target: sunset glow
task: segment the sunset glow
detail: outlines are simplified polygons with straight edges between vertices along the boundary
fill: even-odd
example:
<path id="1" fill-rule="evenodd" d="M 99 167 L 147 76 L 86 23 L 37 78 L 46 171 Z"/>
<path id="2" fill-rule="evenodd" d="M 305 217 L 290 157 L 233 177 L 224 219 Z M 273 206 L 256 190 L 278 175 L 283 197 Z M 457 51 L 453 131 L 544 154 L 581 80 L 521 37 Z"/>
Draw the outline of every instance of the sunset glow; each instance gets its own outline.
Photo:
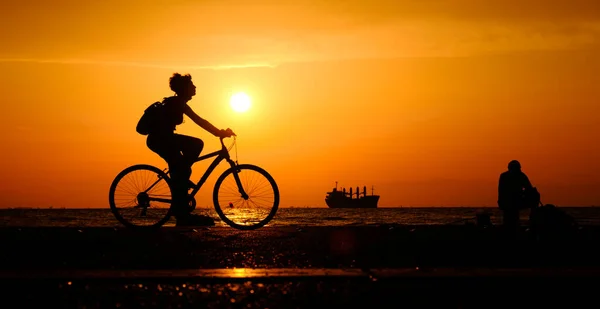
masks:
<path id="1" fill-rule="evenodd" d="M 324 195 L 338 183 L 338 187 L 374 187 L 374 193 L 381 195 L 379 207 L 416 206 L 496 206 L 498 179 L 510 160 L 517 159 L 546 204 L 590 206 L 600 203 L 600 1 L 505 1 L 497 3 L 460 0 L 438 1 L 259 1 L 257 5 L 246 1 L 62 1 L 60 5 L 47 1 L 7 1 L 0 11 L 0 94 L 0 142 L 1 146 L 0 207 L 106 207 L 109 184 L 119 172 L 130 165 L 143 163 L 165 168 L 164 160 L 147 148 L 146 137 L 135 133 L 136 123 L 148 105 L 172 94 L 168 78 L 175 72 L 191 74 L 198 91 L 188 104 L 194 111 L 219 129 L 231 128 L 236 132 L 237 152 L 240 162 L 262 166 L 277 180 L 281 193 L 281 207 L 325 207 Z M 219 140 L 186 117 L 176 132 L 201 138 L 204 142 L 203 155 L 220 148 Z M 211 205 L 212 186 L 224 167 L 220 165 L 197 195 L 198 205 Z M 194 168 L 192 179 L 197 182 L 207 165 L 200 161 Z"/>

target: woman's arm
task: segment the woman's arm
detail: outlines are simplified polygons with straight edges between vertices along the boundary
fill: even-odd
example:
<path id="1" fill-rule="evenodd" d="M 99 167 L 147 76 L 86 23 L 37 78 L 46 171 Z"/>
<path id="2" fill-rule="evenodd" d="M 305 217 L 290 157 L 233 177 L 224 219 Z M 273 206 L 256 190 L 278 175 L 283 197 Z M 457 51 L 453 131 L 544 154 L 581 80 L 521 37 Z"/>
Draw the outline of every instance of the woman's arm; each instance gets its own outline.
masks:
<path id="1" fill-rule="evenodd" d="M 184 113 L 198 125 L 215 136 L 220 137 L 223 135 L 221 130 L 217 128 L 206 120 L 197 115 L 191 108 L 190 106 L 186 104 L 184 108 Z"/>

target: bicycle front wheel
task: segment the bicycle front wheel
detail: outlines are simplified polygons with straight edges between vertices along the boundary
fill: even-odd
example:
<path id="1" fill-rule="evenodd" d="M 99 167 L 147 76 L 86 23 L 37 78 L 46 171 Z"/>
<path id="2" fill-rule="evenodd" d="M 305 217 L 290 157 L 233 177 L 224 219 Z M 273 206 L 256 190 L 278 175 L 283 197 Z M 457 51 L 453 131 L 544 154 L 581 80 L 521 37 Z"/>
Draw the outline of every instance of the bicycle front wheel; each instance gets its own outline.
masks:
<path id="1" fill-rule="evenodd" d="M 128 227 L 141 227 L 154 228 L 159 227 L 166 223 L 170 218 L 171 214 L 171 209 L 172 191 L 170 178 L 161 170 L 153 166 L 140 164 L 132 166 L 127 168 L 118 174 L 111 185 L 109 193 L 109 201 L 111 210 L 118 221 Z"/>
<path id="2" fill-rule="evenodd" d="M 247 164 L 243 164 L 228 169 L 216 180 L 213 196 L 213 200 L 216 212 L 223 221 L 230 226 L 242 230 L 250 230 L 262 227 L 271 221 L 275 215 L 279 204 L 279 191 L 276 183 L 271 175 L 263 169 L 257 166 Z M 245 199 L 241 193 L 242 189 L 247 195 Z M 238 187 L 237 177 L 242 188 Z"/>

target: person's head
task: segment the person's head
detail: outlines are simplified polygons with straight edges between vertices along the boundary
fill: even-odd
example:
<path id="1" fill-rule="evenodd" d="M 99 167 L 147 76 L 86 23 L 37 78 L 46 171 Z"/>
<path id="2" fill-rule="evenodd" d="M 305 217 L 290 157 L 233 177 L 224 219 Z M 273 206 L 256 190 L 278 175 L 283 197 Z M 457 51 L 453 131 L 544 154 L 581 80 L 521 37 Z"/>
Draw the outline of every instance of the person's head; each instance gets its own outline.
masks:
<path id="1" fill-rule="evenodd" d="M 196 94 L 196 88 L 191 79 L 191 74 L 182 75 L 178 73 L 174 73 L 169 80 L 170 89 L 175 92 L 178 96 L 185 97 L 189 99 Z"/>
<path id="2" fill-rule="evenodd" d="M 511 171 L 519 171 L 521 170 L 521 166 L 518 160 L 513 160 L 509 162 L 508 166 L 508 170 Z"/>

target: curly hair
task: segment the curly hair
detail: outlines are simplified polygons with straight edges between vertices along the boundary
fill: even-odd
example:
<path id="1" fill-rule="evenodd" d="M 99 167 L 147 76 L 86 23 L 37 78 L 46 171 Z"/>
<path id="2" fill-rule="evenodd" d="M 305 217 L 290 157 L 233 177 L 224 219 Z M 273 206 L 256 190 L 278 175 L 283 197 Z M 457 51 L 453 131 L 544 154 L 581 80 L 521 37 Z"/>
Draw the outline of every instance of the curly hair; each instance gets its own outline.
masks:
<path id="1" fill-rule="evenodd" d="M 182 75 L 178 73 L 175 73 L 170 77 L 169 81 L 170 89 L 176 93 L 179 94 L 183 93 L 186 89 L 188 85 L 191 81 L 191 76 L 190 74 Z"/>

